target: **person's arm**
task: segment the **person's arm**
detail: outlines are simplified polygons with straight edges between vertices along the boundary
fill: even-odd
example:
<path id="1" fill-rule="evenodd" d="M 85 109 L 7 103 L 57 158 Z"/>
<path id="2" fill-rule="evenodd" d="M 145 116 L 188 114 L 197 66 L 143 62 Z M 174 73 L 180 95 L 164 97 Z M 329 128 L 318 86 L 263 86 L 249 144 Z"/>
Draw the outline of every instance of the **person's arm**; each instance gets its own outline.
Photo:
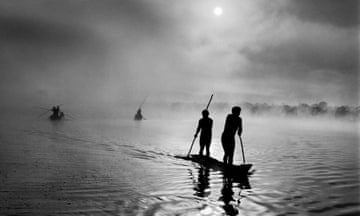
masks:
<path id="1" fill-rule="evenodd" d="M 224 128 L 224 132 L 227 130 L 228 126 L 227 127 L 229 120 L 229 116 L 228 114 L 225 120 Z"/>
<path id="2" fill-rule="evenodd" d="M 196 138 L 201 129 L 201 118 L 198 123 L 198 128 L 197 126 L 196 132 L 194 136 Z"/>

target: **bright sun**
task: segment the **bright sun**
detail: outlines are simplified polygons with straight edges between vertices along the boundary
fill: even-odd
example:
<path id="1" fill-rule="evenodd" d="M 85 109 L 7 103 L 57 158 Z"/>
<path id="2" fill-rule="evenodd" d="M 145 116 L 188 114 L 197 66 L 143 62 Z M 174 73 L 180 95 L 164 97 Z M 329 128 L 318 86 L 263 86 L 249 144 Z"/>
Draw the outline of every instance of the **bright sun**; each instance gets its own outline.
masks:
<path id="1" fill-rule="evenodd" d="M 215 10 L 213 11 L 216 16 L 221 16 L 223 13 L 223 9 L 221 7 L 217 7 L 213 9 Z"/>

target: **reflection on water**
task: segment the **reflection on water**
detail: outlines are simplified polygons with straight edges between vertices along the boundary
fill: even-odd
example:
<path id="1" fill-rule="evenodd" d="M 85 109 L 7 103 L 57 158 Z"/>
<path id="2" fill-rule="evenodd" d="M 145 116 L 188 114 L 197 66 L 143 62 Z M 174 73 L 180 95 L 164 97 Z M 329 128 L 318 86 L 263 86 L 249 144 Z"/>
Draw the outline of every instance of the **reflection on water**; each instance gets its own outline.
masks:
<path id="1" fill-rule="evenodd" d="M 360 214 L 359 183 L 358 132 L 356 128 L 335 127 L 324 129 L 323 125 L 310 124 L 302 126 L 295 124 L 288 124 L 281 127 L 270 126 L 263 122 L 247 121 L 244 141 L 247 160 L 253 164 L 256 171 L 251 176 L 238 179 L 230 178 L 224 173 L 203 167 L 196 163 L 173 157 L 187 152 L 190 144 L 189 135 L 193 133 L 192 122 L 182 121 L 167 122 L 146 120 L 140 123 L 126 120 L 100 121 L 83 120 L 53 124 L 47 121 L 28 124 L 9 124 L 5 121 L 0 121 L 0 214 L 7 215 L 175 215 L 351 215 Z M 211 150 L 212 155 L 218 159 L 222 157 L 222 150 L 219 139 L 222 125 L 215 119 L 214 138 Z M 237 151 L 234 163 L 241 164 L 241 152 Z"/>
<path id="2" fill-rule="evenodd" d="M 220 198 L 224 203 L 223 208 L 225 212 L 229 215 L 237 215 L 238 213 L 238 211 L 236 207 L 240 202 L 239 200 L 235 200 L 233 196 L 234 193 L 233 188 L 233 184 L 232 179 L 225 176 L 223 178 L 223 188 L 222 186 L 221 192 L 222 196 Z"/>
<path id="3" fill-rule="evenodd" d="M 199 197 L 206 197 L 210 195 L 210 189 L 209 178 L 209 174 L 210 170 L 209 169 L 205 167 L 205 168 L 201 166 L 198 170 L 198 177 L 197 182 L 194 183 L 194 187 L 195 195 Z"/>
<path id="4" fill-rule="evenodd" d="M 223 178 L 223 186 L 221 190 L 222 197 L 221 195 L 220 199 L 224 202 L 223 210 L 224 208 L 225 213 L 229 215 L 237 215 L 238 213 L 238 209 L 241 202 L 241 191 L 244 189 L 251 189 L 248 178 L 248 176 L 243 176 L 240 180 L 235 187 L 237 187 L 240 189 L 238 198 L 236 200 L 233 195 L 234 195 L 233 186 L 234 180 L 231 178 L 224 175 Z"/>
<path id="5" fill-rule="evenodd" d="M 240 212 L 238 210 L 240 206 L 241 200 L 245 197 L 241 196 L 241 191 L 251 189 L 248 176 L 246 175 L 235 178 L 231 177 L 224 172 L 218 172 L 217 175 L 220 175 L 222 179 L 222 184 L 221 188 L 220 193 L 214 193 L 219 195 L 218 200 L 224 203 L 221 206 L 227 215 L 236 215 Z M 196 181 L 191 169 L 188 173 L 193 180 L 194 188 L 193 186 L 194 191 L 194 195 L 200 198 L 205 198 L 210 196 L 212 190 L 218 190 L 218 186 L 211 189 L 209 181 L 210 181 L 210 172 L 215 172 L 210 170 L 210 169 L 202 165 L 196 169 L 198 170 Z M 234 188 L 238 188 L 238 194 L 234 197 Z"/>

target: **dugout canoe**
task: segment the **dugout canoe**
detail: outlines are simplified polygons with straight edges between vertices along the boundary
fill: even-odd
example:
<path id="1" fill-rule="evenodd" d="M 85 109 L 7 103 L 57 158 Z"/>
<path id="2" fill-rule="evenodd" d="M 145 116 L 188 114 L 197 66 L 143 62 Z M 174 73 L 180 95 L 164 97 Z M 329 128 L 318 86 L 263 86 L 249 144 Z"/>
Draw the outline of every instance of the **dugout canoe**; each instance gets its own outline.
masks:
<path id="1" fill-rule="evenodd" d="M 232 165 L 230 166 L 226 165 L 222 162 L 214 158 L 195 154 L 193 154 L 189 156 L 176 156 L 174 157 L 194 162 L 199 164 L 203 166 L 217 171 L 221 171 L 225 174 L 235 177 L 237 177 L 246 176 L 251 174 L 250 170 L 252 166 L 252 164 L 248 164 Z"/>

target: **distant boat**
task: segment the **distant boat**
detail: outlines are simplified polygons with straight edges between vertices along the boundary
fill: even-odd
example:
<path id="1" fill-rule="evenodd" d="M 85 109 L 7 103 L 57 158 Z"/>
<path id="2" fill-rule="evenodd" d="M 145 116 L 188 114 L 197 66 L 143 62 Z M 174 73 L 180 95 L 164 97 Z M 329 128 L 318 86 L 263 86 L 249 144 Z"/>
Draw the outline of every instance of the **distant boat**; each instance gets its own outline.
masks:
<path id="1" fill-rule="evenodd" d="M 134 117 L 134 120 L 143 120 L 144 118 L 141 112 L 141 108 L 140 107 L 137 111 L 137 112 Z"/>
<path id="2" fill-rule="evenodd" d="M 58 115 L 53 114 L 49 116 L 49 119 L 52 121 L 57 121 L 62 120 L 65 116 L 63 112 L 59 112 L 61 113 Z"/>
<path id="3" fill-rule="evenodd" d="M 252 173 L 248 172 L 252 166 L 252 164 L 244 164 L 228 166 L 224 165 L 224 163 L 215 159 L 215 158 L 199 155 L 193 154 L 188 157 L 189 156 L 175 156 L 175 157 L 195 162 L 203 166 L 217 171 L 221 171 L 233 178 L 239 178 L 244 177 Z"/>
<path id="4" fill-rule="evenodd" d="M 134 120 L 138 121 L 143 120 L 145 119 L 141 112 L 142 111 L 141 109 L 145 102 L 147 98 L 148 97 L 146 97 L 141 104 L 140 104 L 138 109 L 134 117 Z"/>

